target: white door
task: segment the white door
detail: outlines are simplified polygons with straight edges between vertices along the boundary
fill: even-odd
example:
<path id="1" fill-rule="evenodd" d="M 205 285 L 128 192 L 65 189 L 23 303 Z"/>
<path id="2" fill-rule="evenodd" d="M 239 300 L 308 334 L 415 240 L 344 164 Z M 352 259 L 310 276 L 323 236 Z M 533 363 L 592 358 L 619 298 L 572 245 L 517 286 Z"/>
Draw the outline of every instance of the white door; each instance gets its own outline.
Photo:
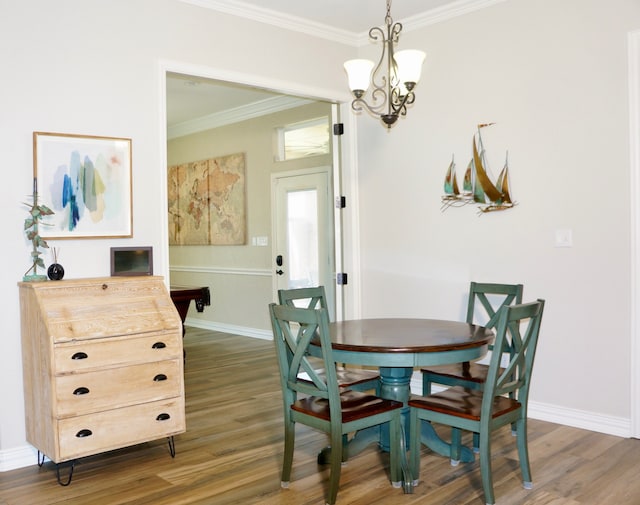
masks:
<path id="1" fill-rule="evenodd" d="M 335 301 L 335 278 L 334 241 L 331 172 L 330 166 L 319 168 L 273 174 L 272 179 L 273 239 L 272 261 L 273 271 L 274 299 L 277 299 L 277 290 L 324 285 L 326 292 L 330 315 L 333 320 Z"/>

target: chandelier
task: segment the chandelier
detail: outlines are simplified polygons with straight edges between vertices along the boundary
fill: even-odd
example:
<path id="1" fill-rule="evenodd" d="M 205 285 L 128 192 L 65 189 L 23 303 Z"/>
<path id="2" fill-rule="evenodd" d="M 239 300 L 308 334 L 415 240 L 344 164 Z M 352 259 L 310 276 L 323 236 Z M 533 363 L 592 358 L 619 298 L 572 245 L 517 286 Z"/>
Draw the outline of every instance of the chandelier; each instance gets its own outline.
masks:
<path id="1" fill-rule="evenodd" d="M 424 59 L 426 55 L 423 51 L 411 50 L 394 51 L 394 46 L 398 41 L 399 35 L 402 30 L 401 23 L 393 23 L 390 12 L 391 0 L 386 0 L 387 9 L 385 18 L 386 34 L 381 27 L 374 27 L 369 30 L 369 38 L 376 43 L 380 39 L 383 45 L 380 59 L 377 65 L 372 61 L 364 59 L 356 59 L 345 62 L 344 66 L 348 76 L 349 86 L 355 98 L 352 103 L 352 110 L 359 112 L 365 109 L 374 116 L 378 116 L 389 129 L 397 120 L 400 115 L 406 115 L 406 107 L 415 101 L 414 89 L 419 80 Z M 370 104 L 365 99 L 365 94 L 371 85 Z"/>

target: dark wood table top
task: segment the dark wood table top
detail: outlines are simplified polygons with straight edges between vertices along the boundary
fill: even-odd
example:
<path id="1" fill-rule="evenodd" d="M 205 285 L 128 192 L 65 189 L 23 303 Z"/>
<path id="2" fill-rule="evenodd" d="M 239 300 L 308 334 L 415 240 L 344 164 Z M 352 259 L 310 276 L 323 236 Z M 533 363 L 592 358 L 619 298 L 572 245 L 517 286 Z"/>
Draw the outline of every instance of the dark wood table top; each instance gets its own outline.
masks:
<path id="1" fill-rule="evenodd" d="M 492 343 L 495 334 L 490 330 L 483 327 L 462 322 L 443 320 L 429 319 L 386 318 L 375 319 L 350 320 L 332 323 L 330 325 L 333 348 L 351 351 L 360 351 L 393 353 L 410 352 L 434 352 L 467 348 Z"/>
<path id="2" fill-rule="evenodd" d="M 494 332 L 481 326 L 469 324 L 465 322 L 431 319 L 391 318 L 350 320 L 330 323 L 330 328 L 334 358 L 365 365 L 396 366 L 417 366 L 452 363 L 475 359 L 483 356 L 494 339 Z"/>

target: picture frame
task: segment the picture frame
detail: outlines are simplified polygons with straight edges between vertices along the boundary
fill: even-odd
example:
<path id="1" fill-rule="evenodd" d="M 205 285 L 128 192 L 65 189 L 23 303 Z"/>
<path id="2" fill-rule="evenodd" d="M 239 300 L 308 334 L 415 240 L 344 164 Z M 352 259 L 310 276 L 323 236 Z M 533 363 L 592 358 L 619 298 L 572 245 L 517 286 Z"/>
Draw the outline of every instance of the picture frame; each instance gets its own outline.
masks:
<path id="1" fill-rule="evenodd" d="M 153 275 L 153 248 L 149 246 L 141 247 L 110 247 L 110 258 L 111 276 L 149 276 Z"/>
<path id="2" fill-rule="evenodd" d="M 130 138 L 107 137 L 86 135 L 39 132 L 33 132 L 34 192 L 37 192 L 39 203 L 48 207 L 54 212 L 40 229 L 40 235 L 47 239 L 132 238 L 132 143 Z"/>

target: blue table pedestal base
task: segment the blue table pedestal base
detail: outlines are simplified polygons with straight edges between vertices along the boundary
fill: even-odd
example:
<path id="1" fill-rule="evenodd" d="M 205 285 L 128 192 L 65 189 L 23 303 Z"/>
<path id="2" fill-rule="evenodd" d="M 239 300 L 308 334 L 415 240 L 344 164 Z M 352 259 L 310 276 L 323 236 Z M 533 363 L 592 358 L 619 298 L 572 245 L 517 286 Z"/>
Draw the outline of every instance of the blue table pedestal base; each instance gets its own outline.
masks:
<path id="1" fill-rule="evenodd" d="M 402 410 L 402 423 L 406 447 L 409 447 L 409 408 L 407 404 L 411 394 L 410 383 L 413 372 L 413 367 L 380 367 L 381 385 L 381 397 L 402 402 L 405 406 Z M 390 444 L 389 437 L 389 426 L 384 424 L 357 431 L 349 441 L 346 451 L 347 459 L 358 454 L 371 444 L 378 443 L 381 450 L 388 452 Z M 431 423 L 423 421 L 421 428 L 421 442 L 434 452 L 448 458 L 450 457 L 450 444 L 441 438 L 437 433 Z M 462 446 L 460 456 L 462 462 L 473 462 L 475 458 L 473 451 L 468 447 Z M 406 492 L 412 492 L 412 480 L 408 472 L 408 465 L 402 464 L 405 477 L 402 484 Z M 318 457 L 318 464 L 328 464 L 330 455 L 330 446 L 321 451 Z"/>

